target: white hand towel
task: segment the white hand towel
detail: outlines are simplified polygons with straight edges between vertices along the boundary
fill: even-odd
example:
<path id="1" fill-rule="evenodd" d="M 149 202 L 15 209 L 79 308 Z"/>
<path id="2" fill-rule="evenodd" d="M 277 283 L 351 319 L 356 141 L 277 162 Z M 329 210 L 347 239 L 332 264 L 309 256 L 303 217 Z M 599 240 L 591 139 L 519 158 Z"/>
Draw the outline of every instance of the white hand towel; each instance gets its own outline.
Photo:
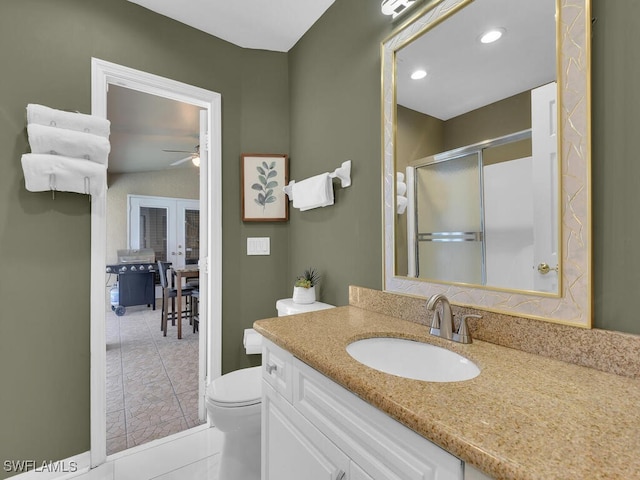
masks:
<path id="1" fill-rule="evenodd" d="M 292 187 L 293 199 L 293 207 L 298 208 L 302 211 L 309 210 L 315 208 L 328 206 L 334 204 L 334 198 L 332 182 L 328 172 L 301 181 L 295 182 Z"/>
<path id="2" fill-rule="evenodd" d="M 33 192 L 53 190 L 95 195 L 103 193 L 106 189 L 106 166 L 97 163 L 56 155 L 34 154 L 23 154 L 21 160 L 25 178 L 26 189 Z"/>
<path id="3" fill-rule="evenodd" d="M 108 139 L 101 136 L 69 130 L 35 124 L 29 124 L 27 127 L 31 149 L 33 154 L 51 154 L 87 160 L 106 165 L 108 160 L 108 155 L 110 151 L 110 143 Z"/>
<path id="4" fill-rule="evenodd" d="M 104 137 L 108 137 L 110 133 L 110 121 L 99 117 L 79 113 L 67 112 L 36 104 L 27 104 L 27 122 L 37 124 L 56 127 L 66 129 L 93 134 Z"/>
<path id="5" fill-rule="evenodd" d="M 243 344 L 245 348 L 247 354 L 262 354 L 262 335 L 255 331 L 255 329 L 245 329 L 244 331 Z"/>

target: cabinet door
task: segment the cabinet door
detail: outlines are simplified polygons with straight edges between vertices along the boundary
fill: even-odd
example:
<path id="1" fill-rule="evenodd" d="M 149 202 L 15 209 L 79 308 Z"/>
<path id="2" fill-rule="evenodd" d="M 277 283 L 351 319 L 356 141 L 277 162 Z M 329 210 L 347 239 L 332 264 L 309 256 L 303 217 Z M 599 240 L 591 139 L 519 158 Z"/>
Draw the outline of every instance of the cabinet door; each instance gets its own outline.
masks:
<path id="1" fill-rule="evenodd" d="M 350 462 L 349 480 L 375 480 L 362 470 L 358 465 L 353 462 Z"/>
<path id="2" fill-rule="evenodd" d="M 297 412 L 322 433 L 362 470 L 373 480 L 463 480 L 463 463 L 457 458 L 399 423 L 310 367 L 294 358 L 293 404 Z"/>
<path id="3" fill-rule="evenodd" d="M 262 480 L 348 480 L 349 458 L 297 412 L 265 382 L 263 382 L 262 439 Z"/>

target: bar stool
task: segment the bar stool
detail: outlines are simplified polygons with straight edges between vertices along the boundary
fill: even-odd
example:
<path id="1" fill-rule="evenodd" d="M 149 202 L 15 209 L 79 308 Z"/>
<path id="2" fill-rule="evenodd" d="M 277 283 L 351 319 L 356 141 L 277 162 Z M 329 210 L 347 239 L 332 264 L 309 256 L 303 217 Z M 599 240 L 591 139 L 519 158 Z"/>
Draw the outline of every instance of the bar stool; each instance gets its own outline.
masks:
<path id="1" fill-rule="evenodd" d="M 193 334 L 199 331 L 199 289 L 193 289 L 191 297 L 191 317 L 193 328 Z"/>
<path id="2" fill-rule="evenodd" d="M 175 325 L 176 314 L 175 307 L 175 299 L 177 296 L 177 287 L 176 289 L 172 271 L 172 281 L 170 287 L 167 277 L 167 271 L 171 269 L 169 262 L 157 261 L 158 269 L 163 292 L 161 326 L 164 336 L 167 336 L 168 312 L 168 300 L 171 299 L 172 309 L 171 320 L 172 318 L 172 325 Z M 193 321 L 192 316 L 192 312 L 191 299 L 194 288 L 187 286 L 182 288 L 182 295 L 187 301 L 186 310 L 177 313 L 184 316 L 185 312 L 190 318 L 190 323 Z"/>

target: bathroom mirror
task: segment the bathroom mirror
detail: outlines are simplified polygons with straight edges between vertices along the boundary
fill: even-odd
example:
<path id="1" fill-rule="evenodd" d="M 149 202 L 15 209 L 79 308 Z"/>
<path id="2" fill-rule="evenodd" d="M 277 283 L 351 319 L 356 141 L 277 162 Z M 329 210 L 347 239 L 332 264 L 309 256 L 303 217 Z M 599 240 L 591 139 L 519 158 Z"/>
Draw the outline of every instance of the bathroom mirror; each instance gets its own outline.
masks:
<path id="1" fill-rule="evenodd" d="M 396 30 L 382 45 L 383 90 L 384 262 L 384 289 L 390 291 L 427 297 L 435 293 L 445 293 L 453 303 L 499 312 L 591 327 L 589 83 L 589 48 L 590 18 L 588 1 L 441 0 L 428 3 L 418 14 Z M 495 45 L 482 45 L 494 50 L 469 70 L 459 68 L 473 63 L 454 53 L 466 41 L 474 43 L 488 26 L 500 28 L 505 43 L 516 38 L 519 31 L 532 24 L 537 26 L 533 39 L 516 46 L 515 57 L 528 60 L 518 67 L 515 60 L 498 59 Z M 511 237 L 506 243 L 496 243 L 491 218 L 507 230 L 521 229 L 525 216 L 540 225 L 545 235 L 545 257 L 531 254 L 535 245 L 516 245 Z M 508 198 L 495 194 L 504 186 L 513 187 L 517 173 L 522 181 L 536 176 L 527 164 L 524 171 L 515 165 L 523 159 L 539 159 L 539 132 L 557 128 L 557 136 L 544 141 L 558 152 L 545 151 L 544 177 L 511 190 Z M 453 221 L 453 213 L 443 209 L 438 220 L 424 228 L 420 209 L 435 209 L 413 201 L 415 197 L 435 197 L 439 208 L 447 197 L 458 211 L 461 203 L 471 203 L 473 215 L 464 214 L 466 224 Z M 417 81 L 405 80 L 409 68 L 419 66 L 421 55 L 428 74 L 421 86 L 432 84 L 433 89 L 423 89 L 416 99 Z M 522 213 L 521 200 L 512 196 L 526 190 L 544 199 L 533 215 Z M 467 171 L 466 185 L 454 183 L 449 172 Z M 540 129 L 530 123 L 537 110 L 547 124 Z M 542 104 L 530 93 L 546 85 Z M 493 80 L 484 74 L 496 73 L 518 84 Z M 521 151 L 515 154 L 489 154 L 507 147 Z M 515 278 L 518 270 L 531 277 L 525 280 Z M 531 20 L 540 6 L 541 21 Z M 513 262 L 525 256 L 527 261 L 518 266 Z M 426 177 L 433 177 L 428 188 L 424 189 Z M 473 50 L 469 58 L 485 55 Z M 441 72 L 456 69 L 453 77 Z M 398 172 L 406 186 L 397 184 Z M 436 85 L 442 76 L 444 85 Z M 493 173 L 497 164 L 500 174 Z"/>
<path id="2" fill-rule="evenodd" d="M 433 281 L 460 283 L 514 290 L 558 294 L 561 263 L 558 258 L 559 228 L 556 42 L 556 0 L 512 0 L 505 9 L 504 0 L 483 0 L 474 2 L 396 51 L 396 118 L 395 159 L 396 171 L 405 174 L 407 214 L 396 216 L 395 243 L 395 274 Z"/>

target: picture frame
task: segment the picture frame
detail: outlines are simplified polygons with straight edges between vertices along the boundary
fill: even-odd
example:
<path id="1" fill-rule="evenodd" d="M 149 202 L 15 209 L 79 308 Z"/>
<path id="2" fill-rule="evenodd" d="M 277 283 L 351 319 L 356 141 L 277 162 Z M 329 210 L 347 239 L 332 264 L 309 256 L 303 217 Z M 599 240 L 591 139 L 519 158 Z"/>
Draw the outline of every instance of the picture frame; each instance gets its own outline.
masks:
<path id="1" fill-rule="evenodd" d="M 289 200 L 282 188 L 288 184 L 288 154 L 251 154 L 243 153 L 241 157 L 241 184 L 242 218 L 243 222 L 287 222 L 289 217 Z"/>

